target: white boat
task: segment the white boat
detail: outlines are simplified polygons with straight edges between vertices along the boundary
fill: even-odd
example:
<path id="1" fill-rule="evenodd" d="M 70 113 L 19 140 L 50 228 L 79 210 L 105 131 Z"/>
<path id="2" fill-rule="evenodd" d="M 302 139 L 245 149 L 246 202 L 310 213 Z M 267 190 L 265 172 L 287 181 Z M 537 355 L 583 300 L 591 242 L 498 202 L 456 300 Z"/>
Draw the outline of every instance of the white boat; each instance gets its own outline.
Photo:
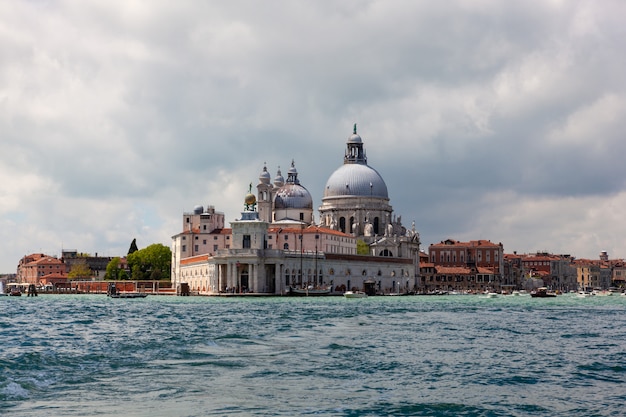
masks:
<path id="1" fill-rule="evenodd" d="M 365 292 L 359 291 L 347 291 L 343 294 L 345 298 L 365 298 L 368 296 Z"/>
<path id="2" fill-rule="evenodd" d="M 594 294 L 590 292 L 582 291 L 580 291 L 577 293 L 577 297 L 582 298 L 584 298 L 594 296 Z"/>
<path id="3" fill-rule="evenodd" d="M 494 292 L 489 292 L 485 294 L 486 298 L 497 298 L 498 296 L 498 294 Z"/>

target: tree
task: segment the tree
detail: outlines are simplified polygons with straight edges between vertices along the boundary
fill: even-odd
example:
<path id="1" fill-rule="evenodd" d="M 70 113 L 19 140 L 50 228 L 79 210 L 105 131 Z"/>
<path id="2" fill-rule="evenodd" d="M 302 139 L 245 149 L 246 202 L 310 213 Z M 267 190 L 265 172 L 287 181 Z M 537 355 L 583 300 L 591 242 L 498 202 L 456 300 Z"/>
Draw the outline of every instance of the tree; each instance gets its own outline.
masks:
<path id="1" fill-rule="evenodd" d="M 136 280 L 159 279 L 155 277 L 169 277 L 171 268 L 171 252 L 170 248 L 161 244 L 152 244 L 152 245 L 128 255 L 127 260 L 132 275 L 132 279 Z"/>
<path id="2" fill-rule="evenodd" d="M 136 239 L 134 238 L 131 243 L 127 255 L 131 254 L 139 250 L 138 249 L 136 242 Z"/>
<path id="3" fill-rule="evenodd" d="M 105 275 L 105 280 L 116 280 L 120 279 L 120 269 L 119 267 L 121 259 L 118 257 L 114 257 L 107 265 Z"/>
<path id="4" fill-rule="evenodd" d="M 360 255 L 369 255 L 369 249 L 370 249 L 368 244 L 362 240 L 357 240 L 357 254 Z"/>
<path id="5" fill-rule="evenodd" d="M 87 278 L 92 276 L 92 272 L 87 263 L 87 259 L 82 258 L 75 261 L 72 265 L 70 270 L 68 274 L 68 279 L 76 279 Z"/>

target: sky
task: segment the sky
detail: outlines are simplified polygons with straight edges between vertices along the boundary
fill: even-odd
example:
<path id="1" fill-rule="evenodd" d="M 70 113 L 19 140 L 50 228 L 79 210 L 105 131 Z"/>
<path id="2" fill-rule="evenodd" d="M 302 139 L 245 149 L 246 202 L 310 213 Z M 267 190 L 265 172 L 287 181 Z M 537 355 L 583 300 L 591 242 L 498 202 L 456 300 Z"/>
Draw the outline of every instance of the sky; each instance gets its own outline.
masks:
<path id="1" fill-rule="evenodd" d="M 64 248 L 101 256 L 125 256 L 133 238 L 140 249 L 156 242 L 171 246 L 171 237 L 182 231 L 182 214 L 199 205 L 213 205 L 230 222 L 239 218 L 250 182 L 255 186 L 265 163 L 273 178 L 279 167 L 285 176 L 292 159 L 318 210 L 327 179 L 342 164 L 346 143 L 356 122 L 369 162 L 385 179 L 393 209 L 407 227 L 414 221 L 424 248 L 449 238 L 463 241 L 485 239 L 503 243 L 505 253 L 549 252 L 596 259 L 604 249 L 611 258 L 626 258 L 626 162 L 626 24 L 626 3 L 620 0 L 454 1 L 236 1 L 77 1 L 0 1 L 0 273 L 14 273 L 21 257 L 34 252 L 60 256 Z"/>

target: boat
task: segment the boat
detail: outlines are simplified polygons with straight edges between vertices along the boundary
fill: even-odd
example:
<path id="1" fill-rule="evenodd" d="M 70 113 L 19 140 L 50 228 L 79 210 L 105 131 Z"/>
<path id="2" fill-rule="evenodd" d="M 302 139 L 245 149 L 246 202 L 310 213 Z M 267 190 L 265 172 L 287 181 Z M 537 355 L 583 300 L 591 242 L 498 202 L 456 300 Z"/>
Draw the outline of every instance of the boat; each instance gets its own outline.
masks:
<path id="1" fill-rule="evenodd" d="M 134 292 L 122 292 L 116 287 L 114 283 L 110 283 L 107 289 L 107 296 L 111 298 L 143 298 L 147 297 L 148 293 Z"/>
<path id="2" fill-rule="evenodd" d="M 498 296 L 499 295 L 495 292 L 488 292 L 486 293 L 485 294 L 486 298 L 497 298 Z"/>
<path id="3" fill-rule="evenodd" d="M 347 291 L 343 294 L 345 298 L 365 298 L 369 296 L 364 292 L 360 291 L 359 291 Z"/>
<path id="4" fill-rule="evenodd" d="M 331 291 L 331 286 L 326 287 L 318 288 L 311 286 L 307 286 L 309 287 L 301 288 L 289 287 L 287 295 L 294 296 L 319 296 L 330 295 Z"/>
<path id="5" fill-rule="evenodd" d="M 579 291 L 576 296 L 580 298 L 584 298 L 593 296 L 595 295 L 591 292 L 585 291 Z"/>
<path id="6" fill-rule="evenodd" d="M 531 292 L 531 297 L 538 298 L 546 298 L 557 297 L 556 293 L 548 291 L 547 287 L 541 287 L 536 289 L 536 290 Z"/>
<path id="7" fill-rule="evenodd" d="M 118 293 L 109 295 L 109 297 L 114 298 L 143 298 L 147 297 L 148 294 L 144 293 L 134 292 L 120 292 Z"/>

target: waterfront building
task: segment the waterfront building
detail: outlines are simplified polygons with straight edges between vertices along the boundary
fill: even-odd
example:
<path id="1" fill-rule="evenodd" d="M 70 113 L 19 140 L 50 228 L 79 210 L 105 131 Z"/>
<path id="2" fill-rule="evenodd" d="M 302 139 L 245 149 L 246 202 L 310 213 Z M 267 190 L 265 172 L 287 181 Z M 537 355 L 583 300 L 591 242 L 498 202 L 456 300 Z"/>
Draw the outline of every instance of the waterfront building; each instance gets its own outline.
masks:
<path id="1" fill-rule="evenodd" d="M 436 291 L 440 290 L 447 291 L 455 290 L 462 291 L 476 291 L 501 290 L 502 282 L 502 275 L 504 268 L 504 258 L 503 245 L 499 243 L 493 243 L 488 240 L 474 240 L 466 242 L 457 241 L 452 239 L 448 239 L 437 244 L 430 244 L 429 249 L 429 262 L 434 265 L 435 272 L 425 284 L 427 291 Z"/>
<path id="2" fill-rule="evenodd" d="M 97 252 L 93 257 L 89 254 L 80 253 L 74 249 L 63 249 L 61 260 L 66 266 L 66 271 L 69 273 L 75 265 L 83 263 L 88 267 L 91 272 L 91 276 L 94 279 L 102 279 L 105 274 L 107 266 L 113 257 L 98 256 Z"/>
<path id="3" fill-rule="evenodd" d="M 570 255 L 558 255 L 551 258 L 550 263 L 550 275 L 551 277 L 550 282 L 553 289 L 557 289 L 563 292 L 574 291 L 578 289 L 576 268 L 572 265 L 574 260 Z"/>
<path id="4" fill-rule="evenodd" d="M 197 206 L 192 213 L 183 213 L 183 230 L 172 237 L 172 283 L 176 288 L 186 283 L 193 292 L 206 295 L 236 293 L 284 294 L 295 288 L 321 289 L 327 288 L 336 293 L 351 289 L 364 290 L 371 294 L 415 291 L 419 282 L 419 236 L 413 223 L 410 229 L 402 225 L 400 216 L 394 216 L 386 185 L 380 174 L 367 164 L 363 142 L 355 129 L 347 141 L 343 164 L 328 178 L 320 209 L 320 221 L 315 223 L 312 197 L 301 181 L 293 160 L 285 178 L 279 168 L 273 182 L 265 164 L 261 170 L 255 196 L 251 186 L 244 200 L 244 209 L 240 219 L 230 222 L 230 228 L 225 228 L 224 215 L 211 207 Z M 368 254 L 357 254 L 357 241 L 365 241 Z"/>
<path id="5" fill-rule="evenodd" d="M 52 276 L 56 277 L 63 276 L 67 276 L 67 266 L 58 258 L 41 253 L 34 253 L 21 258 L 18 264 L 17 271 L 17 282 L 19 283 L 39 285 L 42 280 L 47 276 Z"/>
<path id="6" fill-rule="evenodd" d="M 587 259 L 578 259 L 573 261 L 573 264 L 576 269 L 577 283 L 579 289 L 591 291 L 595 288 L 602 288 L 600 277 L 600 266 L 598 262 Z"/>
<path id="7" fill-rule="evenodd" d="M 611 284 L 612 287 L 621 288 L 626 288 L 626 264 L 623 260 L 618 260 L 614 262 L 612 269 Z"/>
<path id="8" fill-rule="evenodd" d="M 513 290 L 518 290 L 523 288 L 523 282 L 525 279 L 524 275 L 525 275 L 521 256 L 515 252 L 512 254 L 504 254 L 502 282 L 503 287 Z"/>

